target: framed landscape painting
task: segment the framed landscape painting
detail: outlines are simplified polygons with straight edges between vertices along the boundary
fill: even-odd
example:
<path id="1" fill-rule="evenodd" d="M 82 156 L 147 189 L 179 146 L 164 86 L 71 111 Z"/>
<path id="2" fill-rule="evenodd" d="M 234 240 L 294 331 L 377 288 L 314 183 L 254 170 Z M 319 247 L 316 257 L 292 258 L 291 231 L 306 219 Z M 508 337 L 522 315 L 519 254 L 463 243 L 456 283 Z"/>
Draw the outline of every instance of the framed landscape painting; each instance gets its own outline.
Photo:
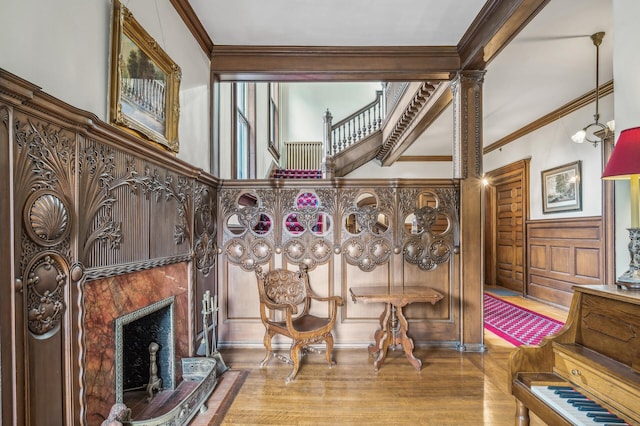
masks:
<path id="1" fill-rule="evenodd" d="M 181 70 L 134 18 L 130 11 L 117 0 L 114 0 L 111 46 L 110 87 L 110 121 L 115 124 L 158 144 L 171 151 L 178 152 L 179 88 L 181 77 Z"/>
<path id="2" fill-rule="evenodd" d="M 581 210 L 582 206 L 581 201 L 581 162 L 577 161 L 548 170 L 542 171 L 542 181 L 543 213 L 549 213 L 567 211 Z"/>

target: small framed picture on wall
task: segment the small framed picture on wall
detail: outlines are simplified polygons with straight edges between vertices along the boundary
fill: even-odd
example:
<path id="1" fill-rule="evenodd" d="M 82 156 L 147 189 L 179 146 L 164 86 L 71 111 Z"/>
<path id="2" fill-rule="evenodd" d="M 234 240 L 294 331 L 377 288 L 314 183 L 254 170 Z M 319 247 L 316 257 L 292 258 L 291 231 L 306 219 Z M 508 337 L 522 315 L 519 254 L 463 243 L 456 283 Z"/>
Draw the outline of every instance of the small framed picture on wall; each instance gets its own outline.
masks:
<path id="1" fill-rule="evenodd" d="M 581 162 L 577 161 L 554 168 L 546 170 L 541 172 L 542 183 L 543 213 L 549 213 L 582 210 L 581 183 Z"/>

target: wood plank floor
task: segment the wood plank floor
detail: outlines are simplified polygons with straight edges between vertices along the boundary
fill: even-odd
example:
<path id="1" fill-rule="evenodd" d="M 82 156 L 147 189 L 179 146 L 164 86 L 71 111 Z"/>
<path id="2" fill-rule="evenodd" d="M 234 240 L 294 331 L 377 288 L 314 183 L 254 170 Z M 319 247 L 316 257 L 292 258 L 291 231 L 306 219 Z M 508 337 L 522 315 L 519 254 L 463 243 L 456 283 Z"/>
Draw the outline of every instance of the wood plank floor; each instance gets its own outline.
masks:
<path id="1" fill-rule="evenodd" d="M 291 367 L 274 359 L 266 369 L 258 368 L 264 354 L 264 349 L 236 349 L 222 351 L 224 361 L 234 369 L 249 370 L 247 378 L 222 420 L 211 420 L 208 424 L 197 418 L 198 424 L 249 425 L 401 425 L 514 425 L 515 399 L 509 394 L 506 369 L 508 357 L 514 346 L 485 330 L 485 343 L 489 350 L 484 353 L 461 353 L 451 349 L 435 348 L 416 348 L 415 355 L 423 361 L 422 371 L 418 372 L 409 364 L 402 350 L 390 352 L 379 372 L 375 373 L 366 348 L 333 350 L 337 365 L 330 369 L 322 355 L 312 353 L 304 357 L 296 380 L 286 386 L 284 381 Z M 503 297 L 510 301 L 562 321 L 566 319 L 567 311 L 519 297 Z M 545 425 L 539 419 L 533 418 L 531 425 Z"/>

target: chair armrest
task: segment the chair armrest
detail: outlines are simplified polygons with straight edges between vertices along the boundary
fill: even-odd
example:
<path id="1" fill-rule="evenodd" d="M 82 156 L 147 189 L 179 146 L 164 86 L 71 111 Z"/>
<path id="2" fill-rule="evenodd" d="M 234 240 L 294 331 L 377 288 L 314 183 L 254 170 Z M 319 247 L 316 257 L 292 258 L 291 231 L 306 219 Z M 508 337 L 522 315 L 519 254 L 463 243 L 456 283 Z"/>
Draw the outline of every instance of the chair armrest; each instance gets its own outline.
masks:
<path id="1" fill-rule="evenodd" d="M 296 305 L 290 304 L 278 304 L 270 302 L 266 300 L 260 301 L 268 308 L 272 310 L 280 310 L 291 311 L 291 314 L 295 314 L 294 315 L 298 313 L 298 308 Z"/>
<path id="2" fill-rule="evenodd" d="M 314 300 L 324 302 L 333 302 L 337 304 L 337 306 L 343 306 L 344 303 L 342 297 L 338 296 L 335 296 L 321 297 L 314 294 L 310 294 L 309 297 Z"/>

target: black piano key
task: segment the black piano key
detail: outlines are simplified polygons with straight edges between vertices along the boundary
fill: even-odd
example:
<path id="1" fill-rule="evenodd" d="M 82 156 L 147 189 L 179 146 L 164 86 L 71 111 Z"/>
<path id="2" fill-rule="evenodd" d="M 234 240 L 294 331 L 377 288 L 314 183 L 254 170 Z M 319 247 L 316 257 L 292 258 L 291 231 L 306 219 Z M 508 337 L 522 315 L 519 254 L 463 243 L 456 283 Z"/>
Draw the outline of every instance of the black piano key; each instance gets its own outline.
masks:
<path id="1" fill-rule="evenodd" d="M 573 398 L 569 398 L 568 400 L 567 398 L 567 403 L 572 404 L 576 404 L 593 403 L 593 401 L 591 401 L 586 398 L 579 398 L 581 399 Z"/>
<path id="2" fill-rule="evenodd" d="M 578 408 L 582 410 L 587 410 L 588 412 L 590 408 L 594 409 L 599 408 L 603 408 L 603 407 L 597 404 L 581 404 L 575 403 L 577 404 L 571 404 L 572 407 Z"/>
<path id="3" fill-rule="evenodd" d="M 569 399 L 568 398 L 567 403 L 574 405 L 594 405 L 599 406 L 599 404 L 594 401 L 586 399 Z"/>
<path id="4" fill-rule="evenodd" d="M 600 423 L 617 424 L 626 424 L 626 422 L 625 421 L 614 416 L 613 418 L 608 416 L 602 416 L 604 417 L 596 416 L 595 416 L 591 418 L 593 418 L 594 422 Z"/>
<path id="5" fill-rule="evenodd" d="M 580 411 L 586 411 L 592 413 L 605 413 L 609 411 L 605 408 L 600 406 L 577 406 L 577 410 Z"/>
<path id="6" fill-rule="evenodd" d="M 589 399 L 577 391 L 570 392 L 566 391 L 555 391 L 554 393 L 558 395 L 560 398 L 564 398 L 564 399 L 568 398 L 579 399 Z"/>
<path id="7" fill-rule="evenodd" d="M 553 390 L 560 390 L 575 391 L 575 389 L 573 387 L 567 386 L 551 385 L 553 386 L 547 386 L 548 389 Z"/>
<path id="8" fill-rule="evenodd" d="M 618 417 L 614 414 L 610 413 L 606 412 L 608 413 L 587 413 L 587 416 L 590 417 L 608 418 L 613 419 L 618 419 Z"/>

